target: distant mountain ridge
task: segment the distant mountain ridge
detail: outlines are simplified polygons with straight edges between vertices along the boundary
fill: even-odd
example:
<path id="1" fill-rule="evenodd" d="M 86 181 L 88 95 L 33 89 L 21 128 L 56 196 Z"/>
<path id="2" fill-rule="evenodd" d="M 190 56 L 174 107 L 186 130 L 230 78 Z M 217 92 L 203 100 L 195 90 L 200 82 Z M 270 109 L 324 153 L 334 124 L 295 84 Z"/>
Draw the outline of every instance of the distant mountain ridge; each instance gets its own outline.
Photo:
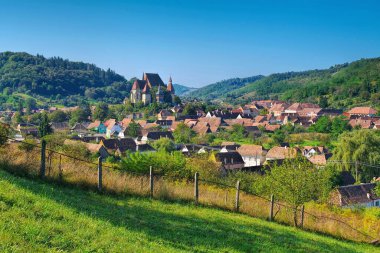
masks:
<path id="1" fill-rule="evenodd" d="M 200 88 L 187 94 L 186 95 L 186 96 L 194 98 L 203 99 L 211 99 L 209 100 L 223 98 L 225 94 L 233 90 L 243 87 L 247 84 L 259 80 L 265 76 L 259 75 L 255 76 L 243 78 L 233 78 L 217 82 Z"/>
<path id="2" fill-rule="evenodd" d="M 176 95 L 180 96 L 184 96 L 198 89 L 196 88 L 188 87 L 183 85 L 177 84 L 173 84 L 175 91 Z"/>
<path id="3" fill-rule="evenodd" d="M 252 101 L 254 99 L 277 99 L 294 102 L 307 102 L 318 103 L 324 107 L 344 108 L 362 105 L 368 105 L 380 108 L 380 58 L 370 58 L 333 66 L 327 69 L 280 73 L 272 74 L 268 76 L 261 76 L 256 80 L 238 85 L 229 85 L 231 79 L 206 86 L 188 94 L 191 97 L 202 97 L 203 99 L 220 100 L 235 104 L 241 104 Z"/>

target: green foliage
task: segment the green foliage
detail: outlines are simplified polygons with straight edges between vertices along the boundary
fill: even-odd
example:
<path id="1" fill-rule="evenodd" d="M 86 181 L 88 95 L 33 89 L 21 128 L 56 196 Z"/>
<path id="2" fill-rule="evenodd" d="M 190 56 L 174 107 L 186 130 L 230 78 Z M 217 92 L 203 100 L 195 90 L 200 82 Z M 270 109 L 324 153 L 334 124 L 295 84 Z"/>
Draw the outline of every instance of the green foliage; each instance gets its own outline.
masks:
<path id="1" fill-rule="evenodd" d="M 333 159 L 335 160 L 342 161 L 334 165 L 341 170 L 350 171 L 353 176 L 356 177 L 356 171 L 358 168 L 358 175 L 357 182 L 368 182 L 372 180 L 372 178 L 379 175 L 378 168 L 364 165 L 366 164 L 373 165 L 380 165 L 380 136 L 373 130 L 364 129 L 360 130 L 355 130 L 351 132 L 346 132 L 339 136 L 338 142 L 334 151 Z M 355 166 L 354 162 L 359 162 L 358 167 Z"/>
<path id="2" fill-rule="evenodd" d="M 283 163 L 279 165 L 275 162 L 267 173 L 263 178 L 263 181 L 266 187 L 262 189 L 268 190 L 278 199 L 282 200 L 291 205 L 294 209 L 293 211 L 294 225 L 298 225 L 298 214 L 295 210 L 305 203 L 310 201 L 319 199 L 330 191 L 332 185 L 330 180 L 331 175 L 323 170 L 319 170 L 304 157 L 303 156 L 299 156 L 294 159 L 285 159 Z"/>
<path id="3" fill-rule="evenodd" d="M 120 76 L 110 69 L 106 70 L 101 69 L 92 64 L 80 62 L 73 62 L 56 57 L 50 58 L 46 58 L 40 55 L 35 56 L 25 53 L 4 52 L 0 54 L 0 76 L 2 76 L 0 87 L 4 94 L 8 94 L 12 91 L 13 92 L 27 93 L 40 96 L 47 98 L 52 98 L 66 104 L 74 104 L 82 101 L 84 97 L 90 99 L 106 101 L 112 103 L 120 103 L 129 93 L 131 87 L 131 83 L 126 81 L 124 77 Z"/>
<path id="4" fill-rule="evenodd" d="M 10 132 L 10 130 L 8 126 L 4 124 L 1 124 L 0 122 L 0 147 L 5 145 L 7 143 Z"/>
<path id="5" fill-rule="evenodd" d="M 347 120 L 342 116 L 334 117 L 332 120 L 330 117 L 326 116 L 321 116 L 317 121 L 317 122 L 309 127 L 308 131 L 311 132 L 326 133 L 330 133 L 333 138 L 336 138 L 341 134 L 346 131 L 347 131 L 351 130 L 351 126 L 349 125 Z"/>
<path id="6" fill-rule="evenodd" d="M 377 182 L 377 184 L 375 188 L 375 192 L 377 196 L 380 196 L 380 182 Z M 380 214 L 379 217 L 380 219 Z"/>
<path id="7" fill-rule="evenodd" d="M 222 97 L 227 93 L 232 90 L 237 89 L 244 86 L 257 80 L 259 80 L 264 77 L 262 76 L 252 76 L 254 77 L 242 78 L 234 78 L 226 80 L 221 81 L 198 89 L 189 93 L 190 94 L 186 94 L 187 96 L 199 99 L 213 99 L 217 98 Z"/>
<path id="8" fill-rule="evenodd" d="M 64 111 L 60 110 L 57 110 L 53 112 L 48 115 L 50 121 L 53 122 L 64 122 L 68 120 L 68 116 Z M 77 115 L 76 117 L 78 117 Z"/>
<path id="9" fill-rule="evenodd" d="M 379 106 L 380 98 L 380 58 L 375 58 L 371 59 L 364 59 L 347 64 L 336 65 L 328 69 L 320 70 L 314 70 L 299 72 L 290 72 L 274 74 L 241 85 L 236 87 L 229 85 L 220 88 L 218 84 L 213 84 L 209 85 L 189 94 L 189 96 L 208 99 L 223 99 L 229 103 L 238 104 L 249 102 L 253 99 L 274 99 L 278 98 L 286 101 L 301 102 L 310 102 L 319 103 L 322 107 L 343 108 L 362 105 L 368 105 Z"/>
<path id="10" fill-rule="evenodd" d="M 196 136 L 196 133 L 184 123 L 180 123 L 176 128 L 173 133 L 174 138 L 176 143 L 190 143 L 192 139 L 192 138 Z"/>
<path id="11" fill-rule="evenodd" d="M 160 152 L 147 153 L 143 153 L 137 152 L 130 154 L 126 157 L 121 159 L 121 169 L 130 171 L 139 172 L 149 172 L 150 165 L 154 169 L 155 173 L 163 174 L 172 177 L 188 177 L 189 175 L 188 171 L 184 170 L 185 164 L 186 162 L 184 156 L 179 152 L 168 153 L 164 151 L 158 151 Z"/>
<path id="12" fill-rule="evenodd" d="M 108 104 L 104 103 L 105 102 L 101 102 L 96 106 L 93 116 L 94 120 L 95 119 L 103 121 L 108 117 L 109 113 L 109 109 Z"/>
<path id="13" fill-rule="evenodd" d="M 230 130 L 231 138 L 235 140 L 240 140 L 244 138 L 245 136 L 245 130 L 244 126 L 243 126 L 239 124 L 234 124 L 233 126 L 232 124 L 232 129 Z"/>
<path id="14" fill-rule="evenodd" d="M 347 131 L 351 130 L 351 126 L 348 123 L 344 116 L 338 116 L 333 119 L 331 125 L 331 135 L 335 138 L 336 138 L 341 134 L 346 131 Z"/>
<path id="15" fill-rule="evenodd" d="M 140 130 L 141 126 L 137 123 L 133 121 L 128 125 L 128 126 L 125 131 L 125 135 L 128 136 L 132 137 L 136 137 L 140 134 Z"/>
<path id="16" fill-rule="evenodd" d="M 20 144 L 18 147 L 20 150 L 27 152 L 31 152 L 34 149 L 37 144 L 35 139 L 27 139 L 25 140 L 21 143 Z"/>
<path id="17" fill-rule="evenodd" d="M 40 116 L 40 121 L 38 129 L 38 134 L 40 138 L 41 138 L 47 135 L 52 133 L 53 131 L 51 127 L 50 122 L 46 113 L 42 113 Z"/>
<path id="18" fill-rule="evenodd" d="M 319 118 L 316 123 L 310 126 L 308 130 L 310 131 L 308 132 L 328 133 L 332 132 L 331 131 L 331 126 L 332 124 L 330 118 L 327 116 L 323 116 Z"/>
<path id="19" fill-rule="evenodd" d="M 73 124 L 87 121 L 89 116 L 85 110 L 81 108 L 80 108 L 76 110 L 72 112 L 71 112 L 70 116 L 70 120 L 69 121 L 70 125 L 75 125 Z"/>
<path id="20" fill-rule="evenodd" d="M 170 152 L 174 151 L 175 149 L 175 145 L 171 139 L 167 138 L 160 138 L 160 139 L 155 141 L 151 143 L 154 148 L 159 151 Z"/>

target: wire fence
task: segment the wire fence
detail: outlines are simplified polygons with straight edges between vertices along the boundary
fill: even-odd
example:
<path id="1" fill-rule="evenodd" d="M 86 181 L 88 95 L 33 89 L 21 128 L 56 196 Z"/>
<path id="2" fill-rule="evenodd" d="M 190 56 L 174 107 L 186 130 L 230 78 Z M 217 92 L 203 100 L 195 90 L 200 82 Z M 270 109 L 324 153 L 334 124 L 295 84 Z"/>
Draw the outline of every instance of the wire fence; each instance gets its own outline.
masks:
<path id="1" fill-rule="evenodd" d="M 275 199 L 275 196 L 268 197 L 258 195 L 245 188 L 238 182 L 234 186 L 204 179 L 198 174 L 192 179 L 179 178 L 175 179 L 154 173 L 154 168 L 150 168 L 150 173 L 139 173 L 119 170 L 107 164 L 103 164 L 100 158 L 97 163 L 47 148 L 44 140 L 40 145 L 23 142 L 14 142 L 1 152 L 0 159 L 1 166 L 11 172 L 31 177 L 39 177 L 49 181 L 78 186 L 103 192 L 119 194 L 128 194 L 153 198 L 194 202 L 198 205 L 211 206 L 242 213 L 255 217 L 290 225 L 309 230 L 323 233 L 350 240 L 364 242 L 373 242 L 380 238 L 380 222 L 378 218 L 370 222 L 364 217 L 352 219 L 353 216 L 343 216 L 328 209 L 307 208 L 303 206 L 296 208 Z"/>

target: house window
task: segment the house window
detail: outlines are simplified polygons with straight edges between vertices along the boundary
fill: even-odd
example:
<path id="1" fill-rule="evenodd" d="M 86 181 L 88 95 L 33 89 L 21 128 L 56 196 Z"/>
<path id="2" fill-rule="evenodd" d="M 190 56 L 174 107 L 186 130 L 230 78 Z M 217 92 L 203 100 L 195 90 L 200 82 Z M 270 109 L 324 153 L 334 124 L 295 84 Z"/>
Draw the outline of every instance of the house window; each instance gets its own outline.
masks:
<path id="1" fill-rule="evenodd" d="M 380 206 L 380 200 L 376 201 L 375 202 L 375 206 Z"/>

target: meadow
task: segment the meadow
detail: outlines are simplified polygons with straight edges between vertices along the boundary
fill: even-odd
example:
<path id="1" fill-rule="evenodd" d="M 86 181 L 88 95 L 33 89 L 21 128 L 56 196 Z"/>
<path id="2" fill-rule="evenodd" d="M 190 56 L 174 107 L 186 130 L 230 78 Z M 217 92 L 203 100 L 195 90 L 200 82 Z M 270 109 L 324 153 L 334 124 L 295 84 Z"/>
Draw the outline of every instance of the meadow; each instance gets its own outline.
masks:
<path id="1" fill-rule="evenodd" d="M 106 195 L 65 186 L 60 186 L 50 183 L 20 178 L 0 170 L 0 252 L 39 252 L 43 251 L 58 252 L 195 252 L 380 252 L 375 246 L 344 241 L 261 220 L 244 215 L 185 203 L 163 201 L 127 196 L 118 196 Z"/>

